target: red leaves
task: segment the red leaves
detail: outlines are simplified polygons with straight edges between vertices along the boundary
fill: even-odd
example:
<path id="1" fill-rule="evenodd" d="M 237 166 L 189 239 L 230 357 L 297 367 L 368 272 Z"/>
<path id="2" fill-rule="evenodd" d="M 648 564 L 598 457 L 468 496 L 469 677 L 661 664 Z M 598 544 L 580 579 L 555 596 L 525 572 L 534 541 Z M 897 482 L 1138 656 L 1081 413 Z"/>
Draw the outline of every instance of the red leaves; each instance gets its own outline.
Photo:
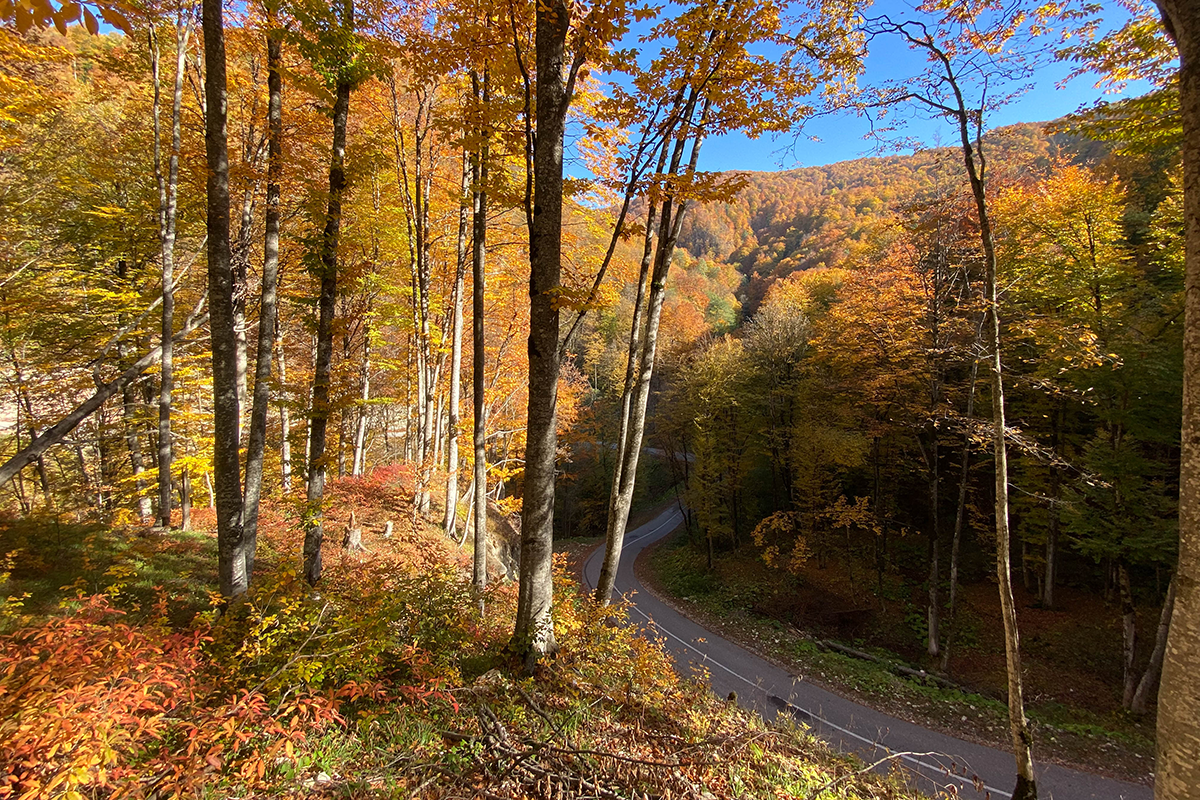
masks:
<path id="1" fill-rule="evenodd" d="M 206 660 L 201 646 L 208 638 L 205 630 L 171 631 L 163 623 L 136 627 L 125 622 L 104 596 L 95 596 L 70 614 L 1 638 L 0 645 L 0 762 L 11 766 L 0 778 L 0 798 L 37 798 L 100 790 L 114 798 L 152 793 L 165 797 L 190 793 L 215 774 L 237 774 L 248 788 L 262 787 L 268 774 L 268 756 L 283 738 L 288 744 L 303 741 L 307 730 L 341 722 L 335 696 L 301 694 L 275 706 L 259 693 L 245 690 L 224 697 L 205 677 Z M 372 686 L 347 691 L 362 697 L 378 690 Z"/>

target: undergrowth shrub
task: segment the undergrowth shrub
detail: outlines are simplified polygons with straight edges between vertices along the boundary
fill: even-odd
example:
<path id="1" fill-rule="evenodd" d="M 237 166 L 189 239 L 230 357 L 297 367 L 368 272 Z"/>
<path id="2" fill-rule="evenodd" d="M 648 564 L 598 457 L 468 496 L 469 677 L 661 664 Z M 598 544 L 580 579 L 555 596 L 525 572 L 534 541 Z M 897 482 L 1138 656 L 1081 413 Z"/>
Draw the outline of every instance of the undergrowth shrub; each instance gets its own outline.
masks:
<path id="1" fill-rule="evenodd" d="M 70 612 L 5 637 L 0 655 L 0 760 L 9 767 L 0 778 L 0 797 L 80 800 L 84 797 L 173 797 L 191 793 L 220 776 L 233 777 L 249 789 L 265 786 L 276 753 L 304 740 L 307 731 L 339 721 L 337 695 L 298 694 L 273 705 L 259 692 L 222 693 L 206 677 L 203 645 L 209 637 L 205 626 L 177 632 L 167 625 L 167 603 L 161 598 L 152 621 L 133 626 L 105 595 L 78 598 Z"/>

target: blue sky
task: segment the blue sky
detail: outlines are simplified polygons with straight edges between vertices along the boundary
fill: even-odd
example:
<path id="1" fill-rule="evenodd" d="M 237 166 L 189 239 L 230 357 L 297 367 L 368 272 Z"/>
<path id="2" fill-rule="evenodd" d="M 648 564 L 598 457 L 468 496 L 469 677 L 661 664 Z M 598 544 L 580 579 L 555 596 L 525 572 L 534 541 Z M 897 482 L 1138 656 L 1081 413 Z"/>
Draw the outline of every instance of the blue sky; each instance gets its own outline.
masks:
<path id="1" fill-rule="evenodd" d="M 821 165 L 879 153 L 878 143 L 865 138 L 870 129 L 867 120 L 848 114 L 812 119 L 799 134 L 753 140 L 739 134 L 716 137 L 706 142 L 701 152 L 700 170 L 774 170 Z M 1071 65 L 1051 61 L 1037 71 L 1028 91 L 991 115 L 987 126 L 996 127 L 1020 122 L 1049 121 L 1093 103 L 1100 98 L 1114 99 L 1120 96 L 1096 88 L 1094 76 L 1082 76 L 1059 86 L 1071 72 Z M 923 62 L 897 40 L 873 43 L 861 83 L 870 83 L 917 74 Z M 945 120 L 930 120 L 913 117 L 904 130 L 904 135 L 917 139 L 926 146 L 954 143 L 955 132 Z M 911 4 L 905 0 L 877 0 L 867 14 L 889 13 L 900 19 L 911 14 Z M 1129 14 L 1114 0 L 1102 0 L 1105 25 L 1113 28 L 1125 21 Z M 1152 88 L 1143 83 L 1127 86 L 1123 96 L 1135 96 Z"/>

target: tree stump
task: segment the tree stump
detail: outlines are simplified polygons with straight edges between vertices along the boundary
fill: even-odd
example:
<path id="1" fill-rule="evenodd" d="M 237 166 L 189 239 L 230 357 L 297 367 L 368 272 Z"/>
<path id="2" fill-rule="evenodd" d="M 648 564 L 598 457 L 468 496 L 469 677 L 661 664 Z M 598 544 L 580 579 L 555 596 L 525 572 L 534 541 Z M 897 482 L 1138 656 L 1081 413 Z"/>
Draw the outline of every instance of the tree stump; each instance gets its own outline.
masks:
<path id="1" fill-rule="evenodd" d="M 362 529 L 358 525 L 355 511 L 351 510 L 349 520 L 346 527 L 343 542 L 344 549 L 357 552 L 364 552 L 367 550 L 362 543 Z"/>

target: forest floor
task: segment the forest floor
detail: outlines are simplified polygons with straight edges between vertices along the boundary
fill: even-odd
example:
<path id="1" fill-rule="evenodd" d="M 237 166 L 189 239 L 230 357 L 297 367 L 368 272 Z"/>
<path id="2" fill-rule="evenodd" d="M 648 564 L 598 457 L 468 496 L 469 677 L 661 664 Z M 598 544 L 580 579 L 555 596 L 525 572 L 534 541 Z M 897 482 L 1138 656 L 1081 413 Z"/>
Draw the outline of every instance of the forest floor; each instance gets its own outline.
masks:
<path id="1" fill-rule="evenodd" d="M 57 516 L 26 519 L 0 516 L 0 762 L 10 766 L 0 778 L 0 796 L 204 796 L 492 798 L 561 797 L 624 798 L 650 796 L 715 800 L 734 797 L 913 798 L 898 778 L 861 773 L 861 762 L 838 755 L 800 728 L 774 728 L 675 674 L 666 655 L 580 595 L 560 559 L 556 590 L 557 655 L 524 676 L 509 646 L 517 592 L 513 584 L 497 581 L 486 596 L 487 615 L 481 618 L 469 586 L 469 555 L 413 513 L 409 475 L 383 469 L 365 478 L 330 482 L 322 582 L 313 590 L 297 578 L 301 502 L 274 503 L 264 509 L 252 591 L 231 605 L 214 595 L 216 551 L 210 510 L 196 509 L 193 533 L 104 525 Z M 340 545 L 353 509 L 366 552 L 346 552 Z"/>
<path id="2" fill-rule="evenodd" d="M 798 577 L 769 569 L 751 553 L 722 553 L 711 572 L 702 553 L 678 536 L 648 550 L 637 564 L 638 576 L 647 587 L 705 626 L 816 684 L 879 710 L 955 736 L 1004 749 L 1009 748 L 1003 641 L 995 586 L 986 582 L 962 586 L 959 626 L 950 661 L 950 676 L 962 691 L 898 675 L 886 666 L 828 650 L 821 642 L 826 639 L 869 652 L 887 663 L 923 669 L 924 622 L 920 597 L 905 594 L 885 579 L 884 593 L 863 592 L 864 582 L 875 587 L 875 574 L 864 569 L 849 572 L 832 564 L 826 569 L 806 568 Z M 1035 736 L 1035 757 L 1143 784 L 1151 781 L 1154 755 L 1154 719 L 1139 719 L 1120 710 L 1120 671 L 1120 630 L 1113 611 L 1092 595 L 1060 588 L 1060 611 L 1038 609 L 1018 585 L 1016 590 L 1023 649 L 1027 709 Z"/>

